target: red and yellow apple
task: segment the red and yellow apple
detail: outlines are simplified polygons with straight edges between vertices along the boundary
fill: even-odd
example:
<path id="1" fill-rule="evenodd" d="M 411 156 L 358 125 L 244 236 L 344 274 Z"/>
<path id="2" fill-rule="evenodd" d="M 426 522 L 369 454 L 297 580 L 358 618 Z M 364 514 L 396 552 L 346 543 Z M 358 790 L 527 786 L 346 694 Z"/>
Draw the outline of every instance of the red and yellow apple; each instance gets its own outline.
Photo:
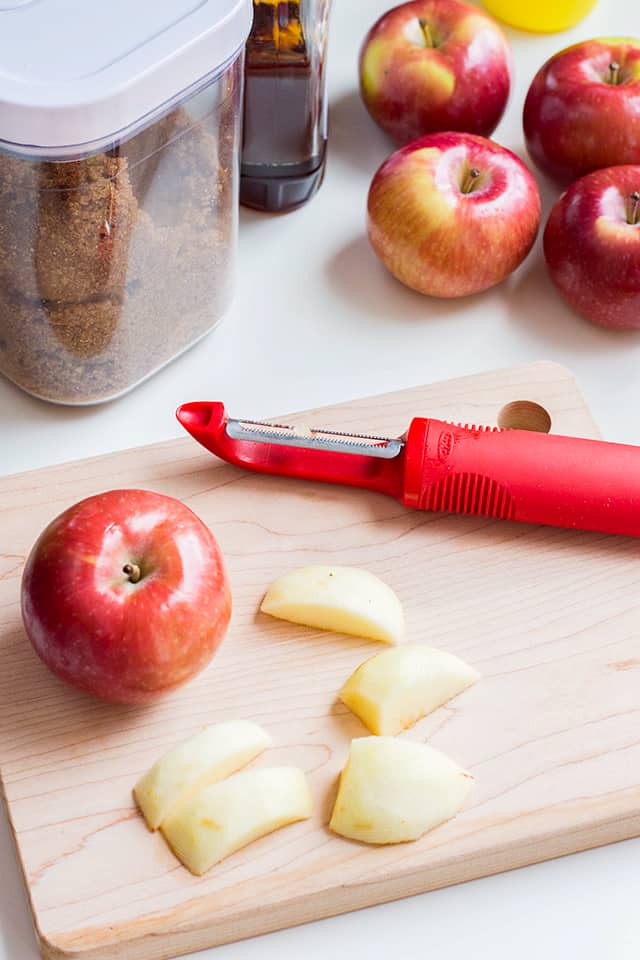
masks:
<path id="1" fill-rule="evenodd" d="M 361 94 L 368 111 L 379 126 L 400 144 L 432 132 L 451 130 L 466 131 L 487 136 L 493 132 L 504 112 L 510 89 L 510 52 L 505 35 L 495 22 L 478 8 L 456 0 L 414 0 L 391 9 L 375 23 L 365 39 L 360 53 L 359 70 Z"/>
<path id="2" fill-rule="evenodd" d="M 632 38 L 603 38 L 582 42 L 561 51 L 547 61 L 538 72 L 531 83 L 524 105 L 523 122 L 526 144 L 531 157 L 542 170 L 561 182 L 567 182 L 594 170 L 611 166 L 637 163 L 640 159 L 640 125 L 639 118 L 640 88 L 640 41 Z"/>
<path id="3" fill-rule="evenodd" d="M 484 290 L 502 281 L 523 261 L 535 240 L 540 220 L 540 199 L 535 180 L 525 165 L 510 151 L 487 139 L 467 134 L 449 132 L 426 136 L 399 149 L 377 171 L 371 185 L 368 198 L 368 235 L 374 250 L 383 263 L 398 280 L 421 293 L 444 298 L 460 297 Z"/>
<path id="4" fill-rule="evenodd" d="M 599 325 L 620 328 L 640 328 L 640 165 L 626 165 L 596 171 L 574 182 L 559 199 L 552 210 L 544 232 L 544 252 L 550 275 L 565 300 L 586 318 Z"/>
<path id="5" fill-rule="evenodd" d="M 191 678 L 209 662 L 222 641 L 230 619 L 231 599 L 221 551 L 211 531 L 186 505 L 170 497 L 144 490 L 115 490 L 87 498 L 66 510 L 47 526 L 32 549 L 23 574 L 21 594 L 23 620 L 27 635 L 38 655 L 58 678 L 102 700 L 125 704 L 139 704 L 157 699 Z"/>

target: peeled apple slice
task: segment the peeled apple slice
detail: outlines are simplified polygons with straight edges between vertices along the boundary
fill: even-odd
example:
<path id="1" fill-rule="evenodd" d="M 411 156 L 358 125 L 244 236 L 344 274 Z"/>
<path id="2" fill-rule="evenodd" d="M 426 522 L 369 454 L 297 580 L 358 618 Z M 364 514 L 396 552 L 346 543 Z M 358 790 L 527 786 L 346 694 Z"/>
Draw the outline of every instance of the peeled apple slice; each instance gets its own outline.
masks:
<path id="1" fill-rule="evenodd" d="M 310 818 L 312 811 L 312 800 L 304 772 L 292 766 L 243 771 L 228 779 L 204 788 L 183 805 L 177 808 L 162 824 L 162 833 L 178 859 L 194 874 L 200 876 L 220 861 L 255 840 L 293 822 Z"/>
<path id="2" fill-rule="evenodd" d="M 339 697 L 362 721 L 373 734 L 392 736 L 406 729 L 474 683 L 480 677 L 476 670 L 454 655 L 434 648 L 420 645 L 408 645 L 384 651 L 361 664 L 342 687 Z"/>
<path id="3" fill-rule="evenodd" d="M 347 838 L 373 844 L 387 844 L 412 841 L 456 815 L 464 803 L 472 787 L 473 778 L 446 755 L 428 745 L 390 737 L 367 737 L 353 740 L 347 762 L 342 772 L 337 796 L 329 827 L 336 833 Z"/>
<path id="4" fill-rule="evenodd" d="M 200 788 L 223 779 L 247 764 L 271 745 L 271 738 L 261 727 L 251 721 L 229 721 L 208 727 L 174 748 L 162 757 L 140 780 L 134 788 L 134 796 L 150 829 L 157 829 L 174 807 L 182 802 L 193 792 Z"/>
<path id="5" fill-rule="evenodd" d="M 400 601 L 392 589 L 372 573 L 359 568 L 338 566 L 311 566 L 292 571 L 280 577 L 269 587 L 261 607 L 262 612 L 278 618 L 316 628 L 348 634 L 392 644 L 401 642 L 404 632 L 404 618 Z"/>

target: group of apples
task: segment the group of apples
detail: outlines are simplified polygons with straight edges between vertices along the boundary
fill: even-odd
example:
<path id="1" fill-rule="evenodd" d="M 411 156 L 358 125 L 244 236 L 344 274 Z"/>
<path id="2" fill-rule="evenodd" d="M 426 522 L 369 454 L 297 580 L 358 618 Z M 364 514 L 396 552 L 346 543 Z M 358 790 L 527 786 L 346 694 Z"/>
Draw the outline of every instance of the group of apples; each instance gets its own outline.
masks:
<path id="1" fill-rule="evenodd" d="M 539 230 L 541 208 L 538 187 L 528 167 L 513 153 L 489 139 L 504 112 L 510 91 L 511 57 L 506 35 L 486 13 L 459 0 L 412 0 L 388 11 L 371 28 L 361 48 L 359 67 L 361 95 L 375 122 L 402 146 L 385 161 L 374 176 L 368 196 L 368 234 L 375 253 L 398 280 L 421 293 L 439 297 L 459 297 L 485 290 L 506 278 L 527 256 Z M 544 253 L 551 278 L 567 302 L 589 320 L 606 327 L 640 327 L 640 39 L 606 38 L 584 41 L 559 52 L 543 65 L 530 84 L 523 111 L 524 138 L 531 159 L 546 175 L 567 188 L 553 207 L 544 232 Z"/>

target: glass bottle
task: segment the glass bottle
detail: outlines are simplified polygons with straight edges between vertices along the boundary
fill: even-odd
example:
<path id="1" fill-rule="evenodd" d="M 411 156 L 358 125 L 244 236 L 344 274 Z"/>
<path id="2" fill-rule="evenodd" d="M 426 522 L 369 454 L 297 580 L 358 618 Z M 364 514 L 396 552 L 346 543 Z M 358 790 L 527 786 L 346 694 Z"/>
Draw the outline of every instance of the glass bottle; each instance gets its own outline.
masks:
<path id="1" fill-rule="evenodd" d="M 245 73 L 244 133 L 241 174 L 241 203 L 260 210 L 285 212 L 306 202 L 320 186 L 324 172 L 327 139 L 326 48 L 331 0 L 254 0 L 254 23 L 246 48 Z"/>

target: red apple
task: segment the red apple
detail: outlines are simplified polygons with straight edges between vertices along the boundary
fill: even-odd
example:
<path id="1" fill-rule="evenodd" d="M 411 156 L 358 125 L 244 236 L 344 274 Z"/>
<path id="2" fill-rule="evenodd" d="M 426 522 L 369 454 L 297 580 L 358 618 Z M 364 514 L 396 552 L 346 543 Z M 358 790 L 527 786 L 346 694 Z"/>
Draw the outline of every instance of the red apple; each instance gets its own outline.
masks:
<path id="1" fill-rule="evenodd" d="M 510 88 L 510 52 L 505 35 L 495 22 L 477 8 L 456 0 L 413 0 L 389 11 L 376 22 L 366 37 L 360 53 L 359 70 L 361 94 L 368 111 L 379 126 L 400 144 L 432 132 L 453 130 L 470 132 L 487 136 L 493 132 L 505 110 Z"/>
<path id="2" fill-rule="evenodd" d="M 571 184 L 552 209 L 544 234 L 544 251 L 550 275 L 566 301 L 590 321 L 607 327 L 640 328 L 640 165 L 626 165 L 596 171 Z"/>
<path id="3" fill-rule="evenodd" d="M 540 199 L 535 180 L 527 168 L 512 152 L 483 137 L 451 132 L 426 136 L 396 151 L 377 171 L 370 188 L 368 200 L 368 234 L 374 250 L 391 273 L 404 284 L 422 293 L 440 297 L 459 297 L 481 291 L 500 282 L 523 261 L 535 240 L 540 220 Z"/>
<path id="4" fill-rule="evenodd" d="M 561 51 L 546 62 L 533 79 L 525 101 L 523 119 L 525 138 L 530 155 L 539 167 L 560 182 L 567 182 L 594 170 L 611 166 L 637 163 L 640 159 L 640 40 L 603 38 L 585 41 Z"/>
<path id="5" fill-rule="evenodd" d="M 223 638 L 229 622 L 231 606 L 230 591 L 220 550 L 212 533 L 192 511 L 176 499 L 144 490 L 115 490 L 84 499 L 61 514 L 46 527 L 29 555 L 22 580 L 22 613 L 26 632 L 37 654 L 60 679 L 100 699 L 122 704 L 139 704 L 159 698 L 194 676 L 210 661 Z"/>

